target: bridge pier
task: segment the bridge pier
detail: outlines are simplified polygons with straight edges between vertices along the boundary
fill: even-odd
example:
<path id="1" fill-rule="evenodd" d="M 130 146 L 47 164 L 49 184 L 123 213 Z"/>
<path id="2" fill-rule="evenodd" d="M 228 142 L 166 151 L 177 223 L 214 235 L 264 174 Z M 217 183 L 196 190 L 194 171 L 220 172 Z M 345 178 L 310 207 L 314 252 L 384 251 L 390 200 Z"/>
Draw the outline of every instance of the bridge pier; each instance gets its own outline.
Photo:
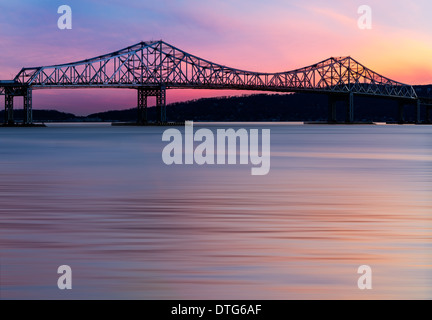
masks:
<path id="1" fill-rule="evenodd" d="M 137 118 L 137 123 L 142 125 L 146 124 L 148 120 L 147 115 L 147 101 L 148 93 L 149 91 L 145 89 L 139 88 L 137 93 L 137 109 L 138 113 Z"/>
<path id="2" fill-rule="evenodd" d="M 335 123 L 336 121 L 336 104 L 337 100 L 335 96 L 331 94 L 328 97 L 328 122 L 331 123 Z"/>
<path id="3" fill-rule="evenodd" d="M 5 107 L 4 120 L 4 124 L 8 126 L 15 126 L 14 111 L 14 96 L 23 96 L 23 104 L 24 114 L 23 125 L 29 125 L 33 123 L 32 114 L 32 89 L 29 87 L 15 87 L 13 88 L 8 88 L 3 91 L 5 95 Z"/>
<path id="4" fill-rule="evenodd" d="M 148 120 L 147 107 L 147 101 L 148 97 L 152 97 L 152 96 L 156 97 L 156 121 L 163 123 L 167 122 L 166 113 L 166 87 L 162 86 L 157 88 L 137 88 L 137 123 L 143 125 L 147 124 Z"/>
<path id="5" fill-rule="evenodd" d="M 416 110 L 416 123 L 419 124 L 421 123 L 421 103 L 420 99 L 417 99 L 416 104 L 417 109 Z"/>
<path id="6" fill-rule="evenodd" d="M 23 124 L 32 124 L 33 121 L 32 116 L 32 89 L 30 88 L 26 88 L 23 97 L 23 103 L 24 115 Z"/>
<path id="7" fill-rule="evenodd" d="M 350 92 L 348 98 L 347 108 L 346 115 L 346 122 L 348 123 L 352 123 L 354 120 L 354 97 L 353 92 Z"/>
<path id="8" fill-rule="evenodd" d="M 346 113 L 345 122 L 348 123 L 352 123 L 354 120 L 354 95 L 351 91 L 346 98 L 346 94 L 329 94 L 328 99 L 328 123 L 335 123 L 337 122 L 336 111 L 336 104 L 338 100 L 341 101 L 346 101 Z"/>
<path id="9" fill-rule="evenodd" d="M 4 122 L 5 124 L 10 125 L 14 125 L 13 105 L 13 100 L 14 96 L 11 94 L 6 93 L 5 96 L 5 113 L 4 118 L 5 116 Z"/>
<path id="10" fill-rule="evenodd" d="M 163 86 L 161 86 L 159 90 L 158 88 L 156 99 L 157 113 L 157 118 L 158 116 L 160 122 L 163 123 L 167 122 L 166 113 L 166 88 Z"/>
<path id="11" fill-rule="evenodd" d="M 398 122 L 399 124 L 403 124 L 405 120 L 404 117 L 404 105 L 405 105 L 404 101 L 400 100 L 399 99 L 398 106 Z"/>

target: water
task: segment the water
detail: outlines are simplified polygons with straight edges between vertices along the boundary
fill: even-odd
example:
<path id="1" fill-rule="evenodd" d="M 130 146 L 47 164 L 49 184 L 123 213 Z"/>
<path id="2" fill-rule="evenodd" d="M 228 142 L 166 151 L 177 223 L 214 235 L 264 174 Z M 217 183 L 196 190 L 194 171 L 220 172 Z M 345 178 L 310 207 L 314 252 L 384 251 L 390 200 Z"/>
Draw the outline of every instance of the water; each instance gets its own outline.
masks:
<path id="1" fill-rule="evenodd" d="M 239 124 L 202 124 L 212 129 L 227 127 L 271 128 L 271 169 L 267 176 L 251 176 L 250 165 L 165 165 L 161 160 L 163 127 L 112 127 L 104 125 L 52 125 L 46 128 L 0 128 L 0 298 L 5 299 L 60 299 L 64 298 L 103 299 L 364 299 L 432 299 L 432 126 L 325 126 L 324 125 Z M 65 264 L 72 268 L 73 290 L 59 290 L 57 268 Z M 372 290 L 359 290 L 357 268 L 365 264 L 372 268 Z"/>

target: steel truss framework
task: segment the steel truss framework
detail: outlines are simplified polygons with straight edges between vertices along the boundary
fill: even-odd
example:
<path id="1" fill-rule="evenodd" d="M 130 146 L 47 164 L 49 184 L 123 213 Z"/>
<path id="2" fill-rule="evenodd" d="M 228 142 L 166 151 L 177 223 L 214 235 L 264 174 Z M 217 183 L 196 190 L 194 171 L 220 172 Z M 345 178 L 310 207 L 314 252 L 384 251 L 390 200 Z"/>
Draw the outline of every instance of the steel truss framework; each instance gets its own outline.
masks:
<path id="1" fill-rule="evenodd" d="M 169 89 L 182 87 L 189 88 L 258 90 L 279 91 L 322 91 L 340 93 L 347 93 L 388 96 L 392 97 L 417 98 L 416 94 L 412 86 L 397 82 L 383 76 L 367 68 L 350 57 L 331 58 L 307 67 L 291 71 L 276 73 L 262 73 L 246 71 L 231 68 L 199 58 L 162 41 L 142 42 L 112 53 L 94 58 L 67 64 L 33 68 L 23 68 L 15 78 L 16 82 L 37 88 L 42 87 L 117 87 L 164 86 Z"/>
<path id="2" fill-rule="evenodd" d="M 24 119 L 23 122 L 25 124 L 30 124 L 33 122 L 32 115 L 32 90 L 30 86 L 24 86 L 10 83 L 4 84 L 0 82 L 0 95 L 5 95 L 5 103 L 4 124 L 14 125 L 14 114 L 13 109 L 15 96 L 22 96 L 23 98 Z"/>
<path id="3" fill-rule="evenodd" d="M 138 112 L 137 121 L 139 124 L 143 124 L 147 123 L 148 119 L 147 114 L 147 98 L 152 96 L 156 97 L 157 118 L 163 123 L 167 121 L 166 114 L 166 91 L 164 87 L 159 87 L 154 89 L 150 88 L 139 88 L 137 98 L 137 110 Z"/>
<path id="4" fill-rule="evenodd" d="M 147 96 L 157 96 L 158 118 L 162 121 L 166 121 L 166 89 L 175 88 L 224 89 L 288 92 L 317 92 L 340 95 L 346 95 L 352 107 L 353 94 L 417 100 L 417 94 L 412 86 L 395 81 L 376 73 L 350 57 L 333 57 L 310 66 L 290 71 L 274 73 L 263 73 L 240 70 L 214 63 L 190 54 L 163 41 L 139 42 L 138 43 L 118 51 L 93 58 L 66 64 L 29 68 L 23 68 L 14 79 L 14 85 L 20 93 L 14 95 L 23 95 L 29 114 L 25 120 L 31 122 L 31 89 L 50 88 L 132 88 L 138 90 L 138 122 L 146 122 Z M 0 94 L 10 95 L 0 83 Z"/>

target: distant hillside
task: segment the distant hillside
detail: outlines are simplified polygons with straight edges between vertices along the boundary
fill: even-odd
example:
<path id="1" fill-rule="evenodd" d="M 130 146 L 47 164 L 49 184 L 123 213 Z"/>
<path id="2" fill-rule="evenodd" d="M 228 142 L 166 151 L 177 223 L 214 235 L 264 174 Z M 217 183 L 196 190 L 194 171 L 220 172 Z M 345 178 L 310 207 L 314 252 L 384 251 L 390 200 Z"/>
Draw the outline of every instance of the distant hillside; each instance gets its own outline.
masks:
<path id="1" fill-rule="evenodd" d="M 66 113 L 54 110 L 41 110 L 33 109 L 33 120 L 36 122 L 60 121 L 81 121 L 85 118 L 79 117 L 71 113 Z M 14 109 L 14 119 L 17 121 L 23 121 L 24 113 L 22 109 Z M 0 121 L 4 120 L 4 110 L 0 110 Z"/>
<path id="2" fill-rule="evenodd" d="M 167 117 L 169 121 L 182 121 L 186 120 L 203 121 L 316 121 L 327 120 L 328 112 L 328 99 L 327 95 L 298 93 L 296 94 L 275 94 L 271 95 L 263 94 L 235 97 L 207 98 L 171 104 L 167 106 Z M 398 121 L 398 103 L 393 100 L 355 96 L 354 121 Z M 104 121 L 135 121 L 137 116 L 137 110 L 134 108 L 121 111 L 112 111 L 92 114 L 87 117 Z M 337 102 L 337 120 L 345 121 L 346 108 L 343 102 Z M 414 122 L 416 108 L 405 106 L 405 120 Z M 148 116 L 150 120 L 156 119 L 156 108 L 148 108 Z"/>

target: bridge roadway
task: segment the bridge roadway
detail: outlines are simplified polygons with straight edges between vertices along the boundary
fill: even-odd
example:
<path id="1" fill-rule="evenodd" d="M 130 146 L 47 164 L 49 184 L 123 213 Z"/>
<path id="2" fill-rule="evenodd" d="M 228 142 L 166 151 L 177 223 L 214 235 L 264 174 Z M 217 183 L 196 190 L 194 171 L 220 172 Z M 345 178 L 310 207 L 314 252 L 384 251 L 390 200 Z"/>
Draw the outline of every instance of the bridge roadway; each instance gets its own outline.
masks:
<path id="1" fill-rule="evenodd" d="M 22 68 L 13 80 L 0 80 L 0 95 L 5 95 L 5 125 L 15 125 L 13 103 L 15 96 L 23 96 L 24 126 L 33 124 L 32 111 L 32 91 L 37 89 L 74 88 L 125 88 L 137 90 L 137 124 L 145 125 L 148 121 L 147 112 L 147 97 L 156 96 L 157 117 L 156 121 L 163 123 L 167 122 L 166 113 L 166 90 L 173 88 L 222 89 L 282 92 L 311 92 L 329 95 L 329 109 L 328 118 L 329 122 L 336 122 L 336 102 L 342 100 L 346 103 L 346 123 L 352 123 L 354 118 L 354 97 L 358 95 L 395 99 L 399 102 L 400 121 L 403 121 L 403 109 L 405 105 L 414 105 L 417 109 L 417 122 L 420 123 L 420 110 L 422 105 L 426 106 L 428 115 L 426 120 L 430 121 L 431 98 L 419 98 L 413 86 L 394 81 L 369 69 L 351 57 L 332 57 L 315 64 L 295 70 L 275 73 L 264 73 L 240 70 L 211 62 L 188 53 L 162 41 L 141 42 L 120 50 L 93 58 L 70 63 L 40 67 Z"/>

